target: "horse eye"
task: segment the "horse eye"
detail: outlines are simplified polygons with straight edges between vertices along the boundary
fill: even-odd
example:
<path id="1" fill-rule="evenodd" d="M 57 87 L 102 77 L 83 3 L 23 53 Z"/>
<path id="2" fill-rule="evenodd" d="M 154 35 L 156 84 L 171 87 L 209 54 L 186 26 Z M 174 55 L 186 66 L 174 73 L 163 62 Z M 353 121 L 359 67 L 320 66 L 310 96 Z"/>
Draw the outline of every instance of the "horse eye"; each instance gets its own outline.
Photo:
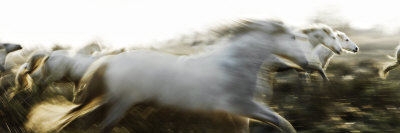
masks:
<path id="1" fill-rule="evenodd" d="M 334 39 L 336 39 L 336 37 L 331 37 Z"/>
<path id="2" fill-rule="evenodd" d="M 347 41 L 349 41 L 349 39 L 344 40 Z"/>
<path id="3" fill-rule="evenodd" d="M 294 40 L 297 38 L 294 36 L 290 37 Z"/>

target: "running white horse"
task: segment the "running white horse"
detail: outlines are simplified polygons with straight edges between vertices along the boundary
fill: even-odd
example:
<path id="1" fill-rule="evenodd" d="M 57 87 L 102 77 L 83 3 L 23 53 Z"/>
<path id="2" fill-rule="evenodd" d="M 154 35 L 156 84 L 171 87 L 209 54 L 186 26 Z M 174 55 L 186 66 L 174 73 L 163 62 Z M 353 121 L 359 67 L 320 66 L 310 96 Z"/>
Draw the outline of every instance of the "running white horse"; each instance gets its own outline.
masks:
<path id="1" fill-rule="evenodd" d="M 342 53 L 342 46 L 347 45 L 342 42 L 341 38 L 338 39 L 338 35 L 334 32 L 332 28 L 326 25 L 322 24 L 314 24 L 296 31 L 302 33 L 297 35 L 296 41 L 297 40 L 301 42 L 301 46 L 303 50 L 306 54 L 309 60 L 309 65 L 303 69 L 310 71 L 318 71 L 325 80 L 327 80 L 326 75 L 321 66 L 310 61 L 315 60 L 315 53 L 320 54 L 314 51 L 316 47 L 321 47 L 325 49 L 330 53 L 334 52 L 338 54 Z M 270 85 L 272 81 L 273 75 L 274 72 L 278 72 L 290 70 L 296 68 L 289 67 L 285 62 L 280 59 L 275 57 L 271 57 L 270 61 L 264 63 L 258 76 L 257 86 L 258 90 L 262 95 L 263 99 L 268 98 L 268 99 L 272 98 L 273 93 L 272 89 L 266 90 L 262 88 L 271 88 Z M 308 37 L 302 37 L 302 34 L 304 34 Z M 302 69 L 296 69 L 299 71 L 305 71 Z M 299 75 L 302 76 L 304 75 Z"/>
<path id="2" fill-rule="evenodd" d="M 34 90 L 40 93 L 44 91 L 47 87 L 49 85 L 54 82 L 73 82 L 75 85 L 73 97 L 73 101 L 75 102 L 75 96 L 78 93 L 75 89 L 76 89 L 81 78 L 90 65 L 96 60 L 102 56 L 107 55 L 111 55 L 120 53 L 125 51 L 123 49 L 103 52 L 100 48 L 100 45 L 97 43 L 92 43 L 79 49 L 78 52 L 74 53 L 68 50 L 57 50 L 50 53 L 45 52 L 41 52 L 33 54 L 28 61 L 28 62 L 21 66 L 17 72 L 15 81 L 16 87 L 10 89 L 7 93 L 9 101 L 17 94 L 22 91 L 27 90 L 31 90 L 33 86 L 31 85 L 35 85 L 40 90 Z M 98 52 L 101 52 L 101 54 L 92 55 Z"/>
<path id="3" fill-rule="evenodd" d="M 333 57 L 335 55 L 334 52 L 321 45 L 317 45 L 312 51 L 312 53 L 310 61 L 310 66 L 315 66 L 316 69 L 305 69 L 307 73 L 311 73 L 315 71 L 319 72 L 323 79 L 327 81 L 328 79 L 325 73 L 325 69 L 326 69 L 330 61 Z M 335 31 L 335 33 L 337 36 L 341 46 L 344 50 L 350 53 L 355 53 L 359 51 L 359 47 L 344 33 L 340 31 Z M 304 77 L 308 77 L 306 76 L 301 76 Z M 299 70 L 297 71 L 301 71 L 303 70 Z"/>
<path id="4" fill-rule="evenodd" d="M 317 71 L 322 77 L 326 82 L 328 79 L 325 73 L 325 70 L 328 65 L 330 60 L 335 54 L 331 49 L 329 49 L 321 44 L 319 44 L 312 50 L 311 55 L 309 59 L 309 65 L 303 69 L 294 68 L 287 65 L 280 60 L 279 59 L 275 59 L 275 63 L 274 61 L 270 62 L 266 62 L 263 67 L 261 72 L 259 74 L 258 87 L 266 88 L 270 90 L 264 90 L 258 89 L 265 92 L 262 93 L 269 99 L 273 96 L 273 91 L 271 87 L 269 87 L 271 83 L 273 76 L 273 72 L 280 72 L 289 70 L 293 69 L 299 72 L 299 76 L 305 78 L 303 77 L 308 77 L 307 73 L 311 73 L 315 71 Z M 351 53 L 355 53 L 359 51 L 359 49 L 357 45 L 344 33 L 339 31 L 334 31 L 342 48 L 346 51 Z M 303 72 L 306 71 L 306 73 Z"/>
<path id="5" fill-rule="evenodd" d="M 399 44 L 396 48 L 394 55 L 394 57 L 387 55 L 390 59 L 395 60 L 395 62 L 393 62 L 390 64 L 386 66 L 382 69 L 379 72 L 379 76 L 383 79 L 385 79 L 389 73 L 389 71 L 390 71 L 396 68 L 400 65 L 400 46 Z"/>
<path id="6" fill-rule="evenodd" d="M 12 88 L 7 94 L 10 101 L 13 97 L 13 96 L 20 92 L 24 90 L 28 90 L 32 89 L 33 85 L 37 85 L 38 91 L 40 93 L 44 91 L 43 89 L 47 88 L 47 86 L 54 82 L 74 82 L 76 87 L 83 75 L 89 67 L 98 57 L 94 57 L 90 55 L 76 53 L 75 55 L 69 51 L 63 50 L 58 50 L 50 53 L 49 55 L 41 53 L 35 54 L 31 56 L 27 63 L 21 66 L 16 75 L 16 87 Z"/>
<path id="7" fill-rule="evenodd" d="M 6 58 L 9 53 L 22 49 L 21 45 L 17 44 L 7 43 L 0 43 L 0 71 L 4 72 L 5 70 L 5 66 L 4 68 L 5 64 Z"/>
<path id="8" fill-rule="evenodd" d="M 337 36 L 333 31 L 333 30 L 330 26 L 323 24 L 313 24 L 309 26 L 298 30 L 296 31 L 307 36 L 307 38 L 305 38 L 306 43 L 303 44 L 302 47 L 306 53 L 312 52 L 311 51 L 312 49 L 318 45 L 321 44 L 325 46 L 337 54 L 339 54 L 342 52 L 342 48 L 337 38 Z M 298 36 L 299 40 L 301 40 L 301 36 Z"/>
<path id="9" fill-rule="evenodd" d="M 315 61 L 311 61 L 316 59 L 314 49 L 317 47 L 322 45 L 329 49 L 333 52 L 339 55 L 342 51 L 342 47 L 340 43 L 337 35 L 333 30 L 332 28 L 324 24 L 314 24 L 301 30 L 300 31 L 308 36 L 307 41 L 307 43 L 303 43 L 302 47 L 305 53 L 307 53 L 309 60 L 309 65 L 306 69 L 306 71 L 315 71 L 319 72 L 322 77 L 326 82 L 328 79 L 325 73 L 318 63 L 316 64 L 315 65 Z M 278 72 L 287 69 L 287 68 L 281 66 L 285 66 L 285 64 L 283 63 L 279 63 L 278 67 L 276 68 Z"/>
<path id="10" fill-rule="evenodd" d="M 292 125 L 285 119 L 273 111 L 268 107 L 253 101 L 258 70 L 264 61 L 270 56 L 274 54 L 292 61 L 301 66 L 307 66 L 307 60 L 304 54 L 294 38 L 294 34 L 283 24 L 272 21 L 243 21 L 230 25 L 214 31 L 220 34 L 220 39 L 214 41 L 214 43 L 223 44 L 229 44 L 214 50 L 208 53 L 193 57 L 189 56 L 182 59 L 178 56 L 152 51 L 138 51 L 125 53 L 113 56 L 108 56 L 96 61 L 88 70 L 82 80 L 89 83 L 81 86 L 85 92 L 85 97 L 81 105 L 75 108 L 60 121 L 65 121 L 59 129 L 60 130 L 70 122 L 80 116 L 96 103 L 104 103 L 108 109 L 105 119 L 100 123 L 100 130 L 103 132 L 109 132 L 130 107 L 143 102 L 153 102 L 163 106 L 170 106 L 183 109 L 205 111 L 223 111 L 259 120 L 273 126 L 286 133 L 292 133 L 296 132 Z M 290 55 L 281 55 L 281 53 L 293 53 Z"/>
<path id="11" fill-rule="evenodd" d="M 309 57 L 309 67 L 304 69 L 309 73 L 316 71 L 319 72 L 322 77 L 324 80 L 328 80 L 328 79 L 325 73 L 324 69 L 326 69 L 327 65 L 328 64 L 330 60 L 335 54 L 331 49 L 329 49 L 321 44 L 319 44 L 314 48 L 312 49 L 311 54 Z M 350 39 L 345 33 L 338 31 L 334 31 L 335 35 L 338 39 L 341 48 L 348 52 L 354 53 L 358 52 L 359 49 L 357 45 L 352 41 Z M 275 69 L 276 72 L 285 71 L 291 69 L 293 69 L 283 63 L 279 63 L 278 65 L 274 64 L 276 66 Z M 296 71 L 302 72 L 303 70 L 296 69 L 298 70 Z"/>
<path id="12" fill-rule="evenodd" d="M 310 62 L 310 66 L 314 66 L 315 69 L 306 69 L 307 73 L 311 73 L 315 71 L 319 72 L 323 79 L 327 81 L 328 79 L 325 73 L 325 69 L 326 69 L 330 61 L 333 57 L 335 55 L 334 52 L 321 45 L 318 45 L 312 50 Z M 340 31 L 335 31 L 335 33 L 337 36 L 341 46 L 344 50 L 350 53 L 354 53 L 358 52 L 359 49 L 357 45 L 344 33 Z M 306 76 L 301 76 L 304 77 L 308 77 Z M 303 70 L 299 70 L 297 71 L 301 71 Z"/>
<path id="13" fill-rule="evenodd" d="M 316 63 L 320 65 L 324 69 L 326 69 L 328 64 L 329 64 L 331 58 L 335 55 L 332 51 L 321 45 L 318 45 L 313 51 L 312 53 L 313 57 L 316 57 L 317 61 Z M 335 33 L 336 33 L 342 48 L 346 51 L 351 53 L 355 53 L 359 51 L 359 47 L 344 33 L 340 31 L 335 31 Z"/>

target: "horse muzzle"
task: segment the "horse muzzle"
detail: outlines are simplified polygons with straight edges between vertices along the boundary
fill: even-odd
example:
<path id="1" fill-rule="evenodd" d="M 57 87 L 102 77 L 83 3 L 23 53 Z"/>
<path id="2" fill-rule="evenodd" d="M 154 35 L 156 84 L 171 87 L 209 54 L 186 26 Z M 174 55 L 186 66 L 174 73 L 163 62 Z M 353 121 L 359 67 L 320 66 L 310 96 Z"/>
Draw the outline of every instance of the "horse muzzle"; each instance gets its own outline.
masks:
<path id="1" fill-rule="evenodd" d="M 337 49 L 339 50 L 334 50 L 334 51 L 336 54 L 340 55 L 342 51 L 342 49 Z"/>
<path id="2" fill-rule="evenodd" d="M 351 51 L 356 52 L 360 51 L 359 50 L 359 48 L 357 47 Z"/>

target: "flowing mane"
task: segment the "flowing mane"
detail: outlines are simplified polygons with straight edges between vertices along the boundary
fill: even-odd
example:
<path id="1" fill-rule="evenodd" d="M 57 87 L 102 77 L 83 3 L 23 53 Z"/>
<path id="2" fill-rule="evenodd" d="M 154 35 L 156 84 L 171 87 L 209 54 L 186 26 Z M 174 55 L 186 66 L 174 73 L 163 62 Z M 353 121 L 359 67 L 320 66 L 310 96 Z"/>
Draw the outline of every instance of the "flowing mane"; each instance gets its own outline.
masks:
<path id="1" fill-rule="evenodd" d="M 215 26 L 204 32 L 196 32 L 188 35 L 184 35 L 175 39 L 168 40 L 164 42 L 153 44 L 151 48 L 153 50 L 160 51 L 176 55 L 189 55 L 198 53 L 207 52 L 208 50 L 208 46 L 212 46 L 219 43 L 215 43 L 224 39 L 228 39 L 233 36 L 237 36 L 238 35 L 247 33 L 247 32 L 259 30 L 260 31 L 269 32 L 273 34 L 278 33 L 282 33 L 289 32 L 288 29 L 283 26 L 283 22 L 276 20 L 270 20 L 266 21 L 262 20 L 240 19 L 241 20 L 236 20 L 226 24 Z"/>
<path id="2" fill-rule="evenodd" d="M 329 26 L 325 24 L 318 23 L 314 24 L 308 26 L 301 29 L 299 30 L 304 33 L 311 32 L 312 32 L 318 29 L 321 29 L 328 34 L 332 34 L 334 33 L 332 28 Z"/>

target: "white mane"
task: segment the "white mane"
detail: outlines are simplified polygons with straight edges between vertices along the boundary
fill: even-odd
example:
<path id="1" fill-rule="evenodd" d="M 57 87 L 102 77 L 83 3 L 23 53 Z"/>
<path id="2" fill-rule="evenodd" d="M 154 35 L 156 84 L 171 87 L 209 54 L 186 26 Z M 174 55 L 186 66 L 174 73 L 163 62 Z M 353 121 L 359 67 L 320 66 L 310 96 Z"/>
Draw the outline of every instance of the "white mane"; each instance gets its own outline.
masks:
<path id="1" fill-rule="evenodd" d="M 231 37 L 232 35 L 244 33 L 250 30 L 253 30 L 257 28 L 261 28 L 260 30 L 268 28 L 272 29 L 277 27 L 264 27 L 267 26 L 266 21 L 246 19 L 248 20 L 240 20 L 234 21 L 228 24 L 213 27 L 208 30 L 204 32 L 196 32 L 188 35 L 184 35 L 178 38 L 165 41 L 160 43 L 152 44 L 149 49 L 159 51 L 176 55 L 189 55 L 212 51 L 224 45 L 225 44 L 217 42 Z M 284 23 L 278 20 L 268 21 L 279 24 L 283 24 Z M 280 30 L 289 30 L 287 29 L 274 29 L 278 31 Z M 224 44 L 222 45 L 216 45 L 218 44 Z"/>

